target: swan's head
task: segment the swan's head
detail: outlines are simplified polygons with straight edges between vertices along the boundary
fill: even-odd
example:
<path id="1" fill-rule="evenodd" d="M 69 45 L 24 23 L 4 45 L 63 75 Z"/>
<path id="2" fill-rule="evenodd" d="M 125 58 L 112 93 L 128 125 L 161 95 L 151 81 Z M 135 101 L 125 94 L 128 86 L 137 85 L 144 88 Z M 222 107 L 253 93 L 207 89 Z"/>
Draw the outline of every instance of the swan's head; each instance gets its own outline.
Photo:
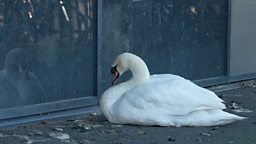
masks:
<path id="1" fill-rule="evenodd" d="M 131 53 L 123 53 L 118 56 L 117 57 L 112 66 L 111 71 L 111 72 L 114 76 L 112 83 L 113 84 L 115 83 L 122 74 L 129 70 L 131 70 L 131 71 L 133 75 L 133 79 L 137 80 L 135 81 L 148 80 L 149 78 L 149 72 L 147 67 L 144 61 L 139 57 Z"/>
<path id="2" fill-rule="evenodd" d="M 30 80 L 29 72 L 28 67 L 28 55 L 24 49 L 20 48 L 14 48 L 16 49 L 12 49 L 6 56 L 5 61 L 5 68 L 8 74 L 15 76 L 20 75 L 24 76 L 26 79 Z"/>

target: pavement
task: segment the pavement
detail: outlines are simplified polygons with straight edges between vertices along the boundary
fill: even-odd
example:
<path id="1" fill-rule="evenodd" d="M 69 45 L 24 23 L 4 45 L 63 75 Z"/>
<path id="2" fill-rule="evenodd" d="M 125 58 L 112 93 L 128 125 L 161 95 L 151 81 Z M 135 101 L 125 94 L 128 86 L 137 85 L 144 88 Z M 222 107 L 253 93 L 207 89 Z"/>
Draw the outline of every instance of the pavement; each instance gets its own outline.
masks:
<path id="1" fill-rule="evenodd" d="M 247 117 L 248 119 L 223 126 L 207 127 L 169 127 L 147 126 L 120 125 L 109 123 L 101 114 L 93 113 L 88 116 L 85 116 L 81 118 L 73 118 L 64 120 L 44 121 L 39 122 L 24 126 L 4 130 L 0 130 L 0 143 L 3 144 L 256 144 L 256 89 L 255 85 L 250 86 L 244 86 L 243 88 L 216 93 L 217 95 L 226 101 L 227 111 L 238 115 Z"/>

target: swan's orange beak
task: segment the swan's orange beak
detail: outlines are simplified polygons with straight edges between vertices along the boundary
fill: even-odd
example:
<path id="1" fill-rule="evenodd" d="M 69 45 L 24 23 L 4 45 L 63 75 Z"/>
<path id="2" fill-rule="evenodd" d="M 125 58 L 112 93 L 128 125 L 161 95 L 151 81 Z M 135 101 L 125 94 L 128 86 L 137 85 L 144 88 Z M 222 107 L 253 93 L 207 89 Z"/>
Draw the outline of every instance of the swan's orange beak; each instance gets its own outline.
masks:
<path id="1" fill-rule="evenodd" d="M 115 66 L 111 68 L 111 72 L 114 76 L 113 80 L 112 81 L 112 85 L 114 85 L 118 79 L 120 74 L 119 73 L 117 69 L 117 66 Z"/>

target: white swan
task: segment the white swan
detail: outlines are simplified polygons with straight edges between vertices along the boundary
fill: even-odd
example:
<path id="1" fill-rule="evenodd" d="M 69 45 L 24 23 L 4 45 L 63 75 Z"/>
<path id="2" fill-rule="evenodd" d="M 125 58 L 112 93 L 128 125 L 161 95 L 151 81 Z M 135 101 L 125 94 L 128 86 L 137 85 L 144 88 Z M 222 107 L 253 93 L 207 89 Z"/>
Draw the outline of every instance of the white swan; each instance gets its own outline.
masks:
<path id="1" fill-rule="evenodd" d="M 176 75 L 168 74 L 152 75 L 151 77 L 146 65 L 142 59 L 135 55 L 130 53 L 123 53 L 117 57 L 110 72 L 115 75 L 114 76 L 113 84 L 117 81 L 118 77 L 128 70 L 132 71 L 132 78 L 128 81 L 111 87 L 103 93 L 100 102 L 101 109 L 106 118 L 113 123 L 125 124 L 144 125 L 174 126 L 178 127 L 183 126 L 209 126 L 222 125 L 243 119 L 245 118 L 222 111 L 226 108 L 221 99 L 216 96 L 213 92 L 198 86 L 192 82 Z"/>
<path id="2" fill-rule="evenodd" d="M 5 61 L 5 69 L 1 70 L 0 73 L 0 108 L 4 108 L 11 107 L 27 105 L 41 103 L 46 99 L 46 93 L 43 87 L 38 80 L 34 74 L 34 73 L 29 71 L 28 68 L 27 54 L 25 50 L 20 48 L 15 48 L 10 51 L 6 56 Z"/>

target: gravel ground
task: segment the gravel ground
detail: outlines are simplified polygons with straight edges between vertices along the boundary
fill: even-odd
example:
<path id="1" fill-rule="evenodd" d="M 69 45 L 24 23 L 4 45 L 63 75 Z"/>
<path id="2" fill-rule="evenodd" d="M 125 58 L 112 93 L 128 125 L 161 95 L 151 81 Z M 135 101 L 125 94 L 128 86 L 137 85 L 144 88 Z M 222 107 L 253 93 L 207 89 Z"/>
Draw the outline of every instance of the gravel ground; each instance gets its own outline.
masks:
<path id="1" fill-rule="evenodd" d="M 256 144 L 256 88 L 253 86 L 249 87 L 217 93 L 222 99 L 226 101 L 227 111 L 243 116 L 248 117 L 248 119 L 223 126 L 211 127 L 183 127 L 179 128 L 173 127 L 159 127 L 155 126 L 151 127 L 145 126 L 121 125 L 112 124 L 106 121 L 106 120 L 102 115 L 94 114 L 80 119 L 76 119 L 53 121 L 44 121 L 30 125 L 4 130 L 0 130 L 0 144 L 7 144 L 60 144 L 64 143 L 71 144 L 196 144 L 200 143 L 205 144 Z"/>

